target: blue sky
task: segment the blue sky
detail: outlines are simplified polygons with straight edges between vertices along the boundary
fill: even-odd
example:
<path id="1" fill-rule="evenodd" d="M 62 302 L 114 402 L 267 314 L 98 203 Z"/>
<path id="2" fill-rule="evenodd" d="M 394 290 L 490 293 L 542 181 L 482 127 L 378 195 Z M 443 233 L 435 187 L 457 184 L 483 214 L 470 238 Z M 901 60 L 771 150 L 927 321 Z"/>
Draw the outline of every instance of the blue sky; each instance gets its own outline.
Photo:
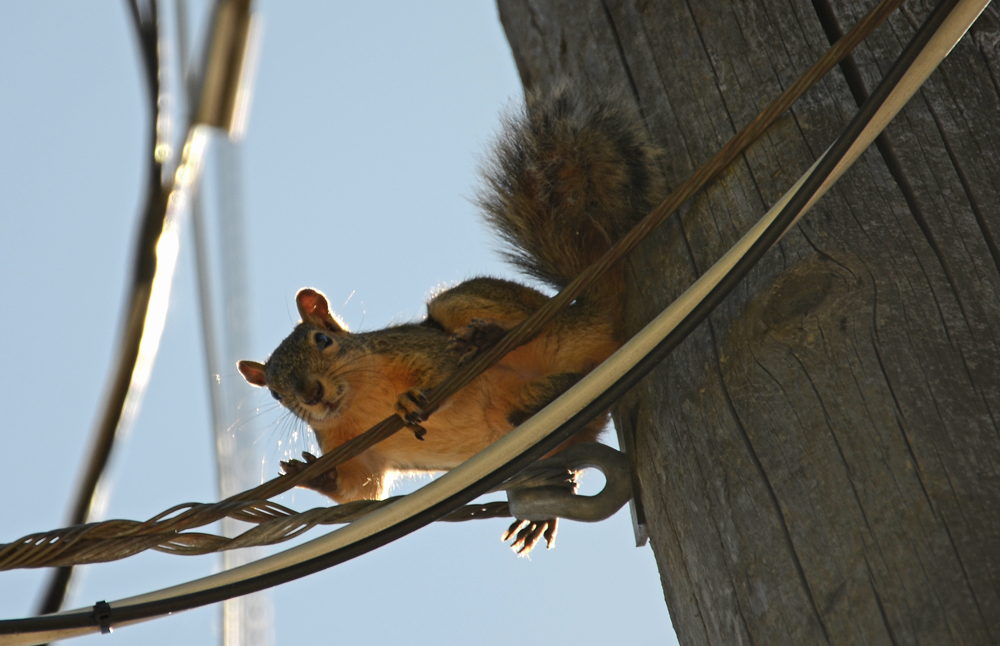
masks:
<path id="1" fill-rule="evenodd" d="M 487 148 L 504 107 L 520 98 L 519 80 L 492 2 L 268 2 L 256 5 L 266 21 L 253 106 L 242 155 L 248 243 L 252 358 L 263 360 L 296 323 L 293 295 L 303 285 L 322 289 L 353 330 L 422 317 L 424 300 L 433 288 L 478 275 L 513 275 L 498 259 L 493 238 L 480 224 L 471 203 L 477 161 Z M 0 362 L 0 383 L 6 402 L 0 433 L 1 542 L 61 526 L 104 387 L 120 313 L 141 195 L 146 123 L 135 46 L 122 1 L 0 3 Z M 277 644 L 341 640 L 346 643 L 546 643 L 605 644 L 612 640 L 669 643 L 674 639 L 651 551 L 635 548 L 626 509 L 600 525 L 563 523 L 556 548 L 519 560 L 499 540 L 504 520 L 432 526 L 370 555 L 271 591 Z M 177 274 L 159 357 L 137 423 L 115 455 L 107 517 L 145 519 L 179 502 L 217 500 L 189 221 L 185 222 Z M 219 558 L 144 554 L 128 561 L 84 568 L 72 593 L 69 607 L 116 599 L 209 574 L 218 568 Z M 274 409 L 266 392 L 245 388 L 258 449 L 265 479 L 278 474 L 278 461 L 309 447 L 308 437 L 292 437 L 293 424 Z M 220 610 L 215 606 L 114 632 L 116 644 L 216 644 Z M 0 572 L 0 618 L 24 616 L 33 610 L 44 577 L 37 571 Z M 310 491 L 284 495 L 279 501 L 298 510 L 328 503 Z M 234 365 L 218 379 L 240 380 Z"/>

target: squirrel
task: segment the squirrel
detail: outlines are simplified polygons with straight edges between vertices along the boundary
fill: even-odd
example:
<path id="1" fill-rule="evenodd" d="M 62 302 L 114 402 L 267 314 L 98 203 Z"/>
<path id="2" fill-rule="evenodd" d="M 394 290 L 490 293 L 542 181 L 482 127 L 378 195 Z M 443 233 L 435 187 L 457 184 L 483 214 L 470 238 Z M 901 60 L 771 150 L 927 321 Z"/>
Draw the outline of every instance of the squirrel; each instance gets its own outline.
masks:
<path id="1" fill-rule="evenodd" d="M 507 245 L 505 257 L 526 274 L 560 289 L 565 286 L 662 200 L 664 189 L 658 149 L 651 144 L 641 119 L 621 102 L 608 101 L 586 104 L 565 87 L 548 95 L 528 94 L 523 109 L 505 116 L 476 201 L 486 220 Z M 268 388 L 274 398 L 313 429 L 323 452 L 329 451 L 394 413 L 406 417 L 420 407 L 421 391 L 433 387 L 457 369 L 463 359 L 490 345 L 550 298 L 532 287 L 499 278 L 478 276 L 432 296 L 424 321 L 353 334 L 331 311 L 325 295 L 314 289 L 301 289 L 295 298 L 302 321 L 265 362 L 239 361 L 238 369 L 250 385 Z M 496 441 L 562 393 L 622 345 L 623 273 L 620 262 L 529 342 L 517 348 L 444 403 L 414 434 L 397 434 L 303 485 L 342 503 L 362 499 L 382 499 L 397 472 L 449 470 Z M 503 540 L 516 535 L 513 547 L 525 554 L 543 535 L 552 547 L 556 522 L 515 522 Z M 594 440 L 608 421 L 605 413 L 564 444 Z M 304 452 L 303 459 L 281 462 L 284 473 L 299 471 L 317 458 Z"/>

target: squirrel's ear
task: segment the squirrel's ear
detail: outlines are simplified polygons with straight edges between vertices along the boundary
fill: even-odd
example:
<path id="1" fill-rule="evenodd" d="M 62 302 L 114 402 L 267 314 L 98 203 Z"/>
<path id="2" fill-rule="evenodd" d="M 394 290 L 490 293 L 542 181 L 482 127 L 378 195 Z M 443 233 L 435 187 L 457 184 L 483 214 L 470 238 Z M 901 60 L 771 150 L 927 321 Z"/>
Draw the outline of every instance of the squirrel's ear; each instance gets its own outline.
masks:
<path id="1" fill-rule="evenodd" d="M 327 299 L 321 292 L 308 288 L 304 288 L 299 291 L 296 296 L 297 307 L 303 322 L 310 324 L 314 327 L 323 328 L 335 333 L 347 333 L 346 326 L 335 318 L 330 311 Z"/>
<path id="2" fill-rule="evenodd" d="M 262 387 L 266 387 L 266 374 L 264 365 L 254 361 L 243 360 L 238 362 L 238 367 L 239 371 L 244 377 L 248 383 L 255 386 Z"/>

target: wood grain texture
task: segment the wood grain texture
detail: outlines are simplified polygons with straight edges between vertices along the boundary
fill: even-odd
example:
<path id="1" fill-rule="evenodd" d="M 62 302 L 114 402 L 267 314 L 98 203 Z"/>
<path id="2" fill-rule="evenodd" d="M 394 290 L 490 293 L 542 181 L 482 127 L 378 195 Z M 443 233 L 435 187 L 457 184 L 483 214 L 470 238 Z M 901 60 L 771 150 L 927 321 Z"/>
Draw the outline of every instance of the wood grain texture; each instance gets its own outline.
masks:
<path id="1" fill-rule="evenodd" d="M 618 414 L 636 428 L 637 465 L 649 530 L 671 616 L 682 644 L 1000 644 L 1000 60 L 1000 10 L 991 6 L 880 139 L 696 332 L 620 404 Z M 586 95 L 614 92 L 636 102 L 652 134 L 666 152 L 664 174 L 675 186 L 819 57 L 833 39 L 863 16 L 874 2 L 778 0 L 691 1 L 499 0 L 500 14 L 525 88 L 544 88 L 569 78 Z M 630 258 L 629 319 L 633 332 L 654 316 L 729 247 L 829 145 L 926 16 L 932 4 L 912 0 L 811 91 L 735 164 Z"/>

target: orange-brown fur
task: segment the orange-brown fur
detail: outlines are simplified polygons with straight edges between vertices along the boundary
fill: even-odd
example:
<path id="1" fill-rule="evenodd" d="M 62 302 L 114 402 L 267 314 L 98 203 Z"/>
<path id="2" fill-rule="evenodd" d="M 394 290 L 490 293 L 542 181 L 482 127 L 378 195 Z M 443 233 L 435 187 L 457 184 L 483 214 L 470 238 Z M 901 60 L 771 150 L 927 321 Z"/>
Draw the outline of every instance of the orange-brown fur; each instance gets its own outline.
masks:
<path id="1" fill-rule="evenodd" d="M 272 389 L 291 410 L 311 425 L 324 453 L 359 435 L 390 415 L 400 412 L 398 401 L 410 390 L 431 388 L 458 366 L 445 349 L 451 337 L 449 329 L 413 325 L 391 328 L 407 345 L 390 352 L 373 352 L 364 337 L 389 330 L 357 335 L 329 327 L 321 318 L 315 319 L 300 302 L 304 320 L 271 357 L 296 365 L 294 381 L 277 369 L 242 361 L 240 367 L 250 382 Z M 337 467 L 337 490 L 324 492 L 338 502 L 382 498 L 393 472 L 449 470 L 479 452 L 514 428 L 510 418 L 513 411 L 534 412 L 552 398 L 543 387 L 548 376 L 570 373 L 583 375 L 617 348 L 608 334 L 570 334 L 561 329 L 540 335 L 514 351 L 469 384 L 420 425 L 428 432 L 421 440 L 412 433 L 399 433 Z M 571 441 L 594 440 L 604 422 L 603 417 Z M 318 382 L 329 396 L 314 403 L 305 403 Z M 315 333 L 327 335 L 334 343 L 320 350 L 312 340 Z M 456 328 L 469 324 L 475 316 L 456 316 L 448 322 Z M 359 348 L 341 350 L 350 335 Z M 314 299 L 323 297 L 315 290 L 303 290 L 302 294 Z M 327 414 L 332 399 L 340 400 L 335 414 Z M 411 342 L 418 334 L 425 344 L 417 350 Z M 505 323 L 513 325 L 525 317 L 504 318 Z M 323 353 L 338 354 L 340 360 L 324 359 Z M 253 377 L 254 364 L 264 374 Z"/>
<path id="2" fill-rule="evenodd" d="M 656 151 L 648 144 L 640 120 L 623 108 L 612 104 L 585 106 L 564 91 L 547 98 L 529 97 L 525 113 L 507 120 L 478 201 L 487 219 L 510 246 L 509 257 L 528 274 L 561 288 L 605 250 L 635 221 L 658 203 L 663 190 Z M 436 385 L 457 368 L 462 353 L 518 324 L 549 298 L 526 285 L 494 278 L 473 278 L 439 294 L 429 302 L 427 321 L 351 335 L 329 310 L 327 301 L 317 290 L 303 289 L 296 298 L 302 321 L 265 364 L 243 361 L 239 369 L 251 384 L 269 388 L 282 403 L 313 428 L 325 453 L 393 414 L 405 414 L 407 395 Z M 538 337 L 513 351 L 442 405 L 421 426 L 427 431 L 422 440 L 413 433 L 401 432 L 337 467 L 335 476 L 312 485 L 339 502 L 382 497 L 393 472 L 449 470 L 499 439 L 614 352 L 621 345 L 621 272 L 616 269 L 560 313 Z M 593 440 L 607 420 L 603 416 L 570 441 Z"/>

